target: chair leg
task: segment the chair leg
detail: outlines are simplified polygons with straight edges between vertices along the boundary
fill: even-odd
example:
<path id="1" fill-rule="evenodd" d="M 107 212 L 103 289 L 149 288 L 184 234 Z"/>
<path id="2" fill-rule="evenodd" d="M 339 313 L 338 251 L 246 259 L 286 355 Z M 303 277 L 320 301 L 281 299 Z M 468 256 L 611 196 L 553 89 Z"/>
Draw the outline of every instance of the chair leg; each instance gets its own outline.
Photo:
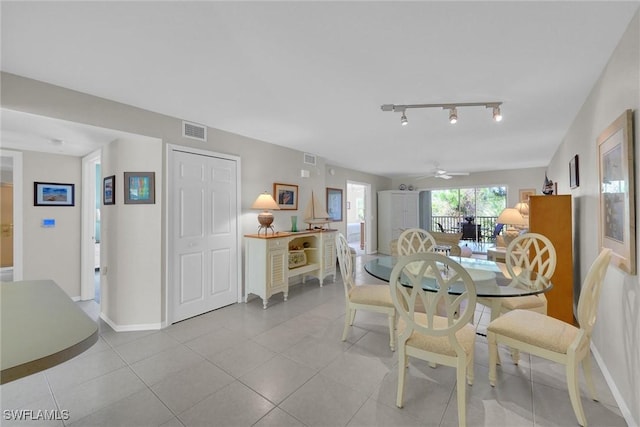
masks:
<path id="1" fill-rule="evenodd" d="M 471 386 L 473 385 L 474 377 L 474 348 L 472 347 L 471 351 L 467 358 L 466 368 L 467 384 Z"/>
<path id="2" fill-rule="evenodd" d="M 396 406 L 402 409 L 403 405 L 403 401 L 404 385 L 406 375 L 407 365 L 408 360 L 405 351 L 404 345 L 399 348 L 398 353 L 398 374 L 397 395 Z"/>
<path id="3" fill-rule="evenodd" d="M 512 361 L 516 365 L 518 365 L 520 356 L 519 350 L 518 349 L 510 348 Z"/>
<path id="4" fill-rule="evenodd" d="M 350 310 L 350 323 L 348 323 L 352 326 L 355 320 L 356 313 L 356 309 L 354 308 Z"/>
<path id="5" fill-rule="evenodd" d="M 495 333 L 488 331 L 487 336 L 489 348 L 489 381 L 491 386 L 495 386 L 496 382 L 496 375 L 497 353 L 498 353 L 496 337 Z"/>
<path id="6" fill-rule="evenodd" d="M 575 359 L 570 357 L 567 361 L 566 369 L 567 383 L 570 399 L 577 419 L 579 424 L 584 427 L 588 426 L 585 417 L 581 400 L 578 379 L 578 363 Z"/>
<path id="7" fill-rule="evenodd" d="M 388 316 L 389 329 L 390 337 L 390 347 L 392 351 L 395 351 L 395 313 L 389 313 Z"/>
<path id="8" fill-rule="evenodd" d="M 353 322 L 352 317 L 353 317 L 351 313 L 356 311 L 351 309 L 352 308 L 347 307 L 347 310 L 345 314 L 345 324 L 343 332 L 342 341 L 346 341 L 349 329 Z"/>
<path id="9" fill-rule="evenodd" d="M 465 358 L 458 357 L 457 362 L 456 374 L 457 380 L 456 379 L 457 394 L 457 403 L 458 411 L 459 427 L 466 427 L 466 386 L 465 382 L 467 362 Z"/>
<path id="10" fill-rule="evenodd" d="M 585 379 L 587 386 L 593 400 L 598 401 L 596 390 L 594 385 L 592 373 L 592 365 L 591 360 L 590 353 L 587 353 L 584 358 L 582 362 Z"/>

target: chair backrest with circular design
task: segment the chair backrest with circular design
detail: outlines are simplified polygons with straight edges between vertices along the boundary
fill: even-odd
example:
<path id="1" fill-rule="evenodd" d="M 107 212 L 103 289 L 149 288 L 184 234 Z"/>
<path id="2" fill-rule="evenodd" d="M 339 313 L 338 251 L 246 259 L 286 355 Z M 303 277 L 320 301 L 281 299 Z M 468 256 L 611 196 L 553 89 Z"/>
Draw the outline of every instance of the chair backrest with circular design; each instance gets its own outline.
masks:
<path id="1" fill-rule="evenodd" d="M 454 333 L 470 322 L 474 315 L 477 297 L 475 284 L 468 272 L 452 258 L 433 252 L 423 252 L 411 255 L 400 257 L 392 270 L 390 277 L 391 294 L 394 305 L 399 315 L 407 325 L 407 329 L 403 333 L 404 337 L 410 336 L 413 331 L 432 336 L 448 336 L 453 347 L 463 352 Z M 460 295 L 449 295 L 448 290 L 454 282 L 461 291 Z M 426 320 L 417 322 L 415 317 L 415 313 L 423 313 L 427 316 L 418 317 Z M 423 289 L 423 285 L 431 289 L 437 289 L 437 293 Z M 440 312 L 444 305 L 444 313 Z M 460 288 L 461 281 L 464 286 Z M 447 321 L 442 321 L 445 316 Z"/>
<path id="2" fill-rule="evenodd" d="M 538 287 L 541 281 L 549 281 L 553 275 L 556 265 L 557 260 L 555 248 L 550 240 L 544 235 L 537 233 L 524 233 L 511 241 L 506 250 L 505 261 L 509 274 L 514 278 L 519 276 L 524 272 L 533 271 L 537 273 L 537 279 L 529 286 Z"/>
<path id="3" fill-rule="evenodd" d="M 592 264 L 584 280 L 580 293 L 577 311 L 577 319 L 581 329 L 585 329 L 590 338 L 596 318 L 598 302 L 602 285 L 612 254 L 612 250 L 604 247 Z"/>
<path id="4" fill-rule="evenodd" d="M 402 256 L 422 252 L 433 252 L 435 247 L 437 244 L 433 236 L 424 229 L 416 228 L 411 228 L 403 231 L 400 235 L 397 242 L 397 247 L 398 255 Z"/>
<path id="5" fill-rule="evenodd" d="M 336 246 L 339 265 L 347 299 L 348 300 L 350 291 L 355 284 L 353 278 L 353 264 L 349 245 L 346 239 L 342 233 L 338 233 L 336 237 Z"/>

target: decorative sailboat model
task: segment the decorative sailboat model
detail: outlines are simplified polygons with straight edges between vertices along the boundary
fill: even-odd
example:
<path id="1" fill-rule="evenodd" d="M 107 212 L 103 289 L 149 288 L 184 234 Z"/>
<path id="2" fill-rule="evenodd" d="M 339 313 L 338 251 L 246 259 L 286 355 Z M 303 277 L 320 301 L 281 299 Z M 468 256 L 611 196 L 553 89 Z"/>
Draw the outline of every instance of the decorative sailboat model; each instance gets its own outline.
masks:
<path id="1" fill-rule="evenodd" d="M 304 222 L 308 224 L 308 229 L 318 228 L 322 229 L 325 225 L 329 223 L 329 216 L 325 208 L 317 198 L 313 192 L 310 200 L 304 212 Z"/>

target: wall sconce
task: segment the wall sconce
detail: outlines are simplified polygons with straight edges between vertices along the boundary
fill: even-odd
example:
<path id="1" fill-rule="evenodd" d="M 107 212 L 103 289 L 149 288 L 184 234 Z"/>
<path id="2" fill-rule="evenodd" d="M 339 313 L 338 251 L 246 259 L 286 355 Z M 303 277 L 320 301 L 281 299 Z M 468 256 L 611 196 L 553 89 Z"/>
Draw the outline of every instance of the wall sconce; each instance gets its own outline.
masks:
<path id="1" fill-rule="evenodd" d="M 278 205 L 272 196 L 267 192 L 261 194 L 251 206 L 252 209 L 260 209 L 264 211 L 258 215 L 258 220 L 260 225 L 258 229 L 258 235 L 263 228 L 265 231 L 265 237 L 267 234 L 268 229 L 271 229 L 273 234 L 275 233 L 273 226 L 271 225 L 274 219 L 272 213 L 268 210 L 278 210 L 280 209 Z"/>

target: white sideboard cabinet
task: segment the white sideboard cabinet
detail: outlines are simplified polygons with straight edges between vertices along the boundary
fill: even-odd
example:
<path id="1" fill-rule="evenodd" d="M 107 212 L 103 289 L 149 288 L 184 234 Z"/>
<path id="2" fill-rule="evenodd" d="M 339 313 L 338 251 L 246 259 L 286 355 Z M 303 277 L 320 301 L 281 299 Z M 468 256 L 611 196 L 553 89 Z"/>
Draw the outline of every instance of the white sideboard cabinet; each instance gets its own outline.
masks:
<path id="1" fill-rule="evenodd" d="M 387 191 L 379 191 L 377 203 L 378 213 L 378 252 L 387 255 L 391 255 L 391 242 L 399 237 L 402 231 L 409 228 L 415 228 L 419 227 L 419 191 L 403 191 L 389 190 Z"/>
<path id="2" fill-rule="evenodd" d="M 250 293 L 259 296 L 263 301 L 263 308 L 267 308 L 269 298 L 276 293 L 283 292 L 285 301 L 287 300 L 289 287 L 289 278 L 301 276 L 303 284 L 308 276 L 317 278 L 323 287 L 324 279 L 331 275 L 335 282 L 336 270 L 336 249 L 335 242 L 337 230 L 309 230 L 298 232 L 280 232 L 268 235 L 256 234 L 245 235 L 245 303 Z"/>

